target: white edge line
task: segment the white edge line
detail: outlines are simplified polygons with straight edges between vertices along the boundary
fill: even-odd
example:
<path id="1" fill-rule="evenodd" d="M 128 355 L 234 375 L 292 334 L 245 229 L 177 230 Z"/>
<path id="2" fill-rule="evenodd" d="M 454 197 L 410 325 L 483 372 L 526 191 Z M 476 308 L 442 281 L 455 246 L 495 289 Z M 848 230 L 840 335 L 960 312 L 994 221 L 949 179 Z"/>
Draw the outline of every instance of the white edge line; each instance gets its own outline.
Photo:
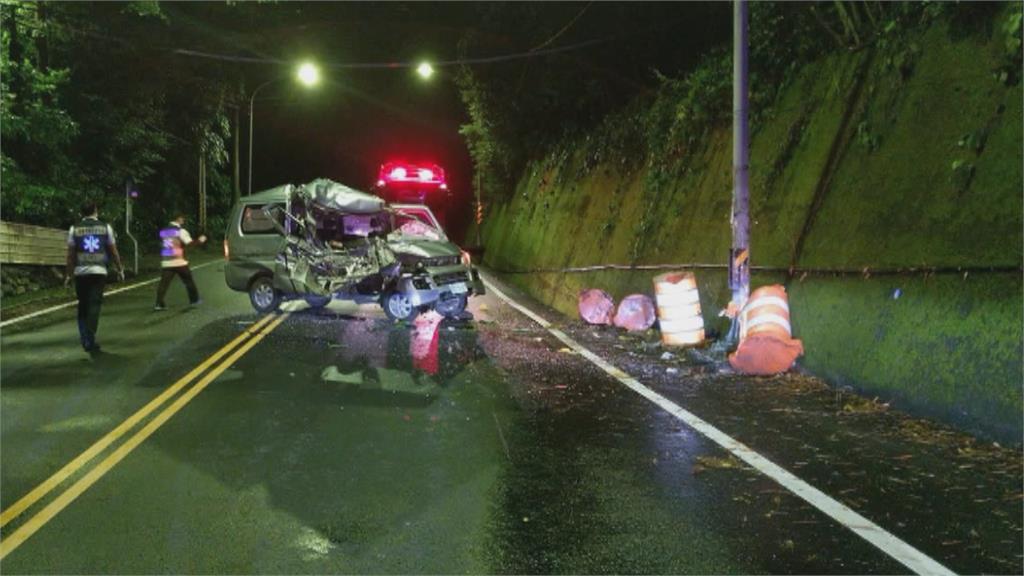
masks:
<path id="1" fill-rule="evenodd" d="M 58 310 L 77 305 L 77 301 L 71 301 L 18 317 L 0 322 L 0 327 L 3 327 L 36 317 L 51 313 Z M 104 297 L 110 296 L 118 293 L 130 290 L 157 282 L 160 277 L 104 292 Z M 194 271 L 222 261 L 218 259 L 201 264 L 190 268 Z"/>
<path id="2" fill-rule="evenodd" d="M 548 321 L 504 294 L 489 281 L 484 280 L 486 285 L 496 296 L 546 329 L 559 340 L 626 386 L 657 405 L 701 434 L 850 530 L 898 562 L 920 575 L 956 575 L 951 570 L 879 526 L 718 429 L 712 425 L 646 386 L 592 352 L 558 329 L 554 329 Z"/>

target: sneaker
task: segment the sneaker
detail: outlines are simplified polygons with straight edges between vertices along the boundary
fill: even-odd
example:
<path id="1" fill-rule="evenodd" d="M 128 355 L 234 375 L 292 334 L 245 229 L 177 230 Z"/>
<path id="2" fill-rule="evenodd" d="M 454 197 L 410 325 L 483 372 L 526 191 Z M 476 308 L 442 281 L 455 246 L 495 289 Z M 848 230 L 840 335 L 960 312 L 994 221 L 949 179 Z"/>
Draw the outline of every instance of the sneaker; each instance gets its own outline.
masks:
<path id="1" fill-rule="evenodd" d="M 166 310 L 166 306 L 164 305 L 158 304 L 153 307 L 154 312 L 155 311 L 161 311 Z"/>
<path id="2" fill-rule="evenodd" d="M 92 355 L 97 354 L 101 352 L 101 347 L 97 342 L 90 347 L 86 347 L 85 350 L 88 353 Z"/>
<path id="3" fill-rule="evenodd" d="M 192 307 L 196 307 L 200 306 L 203 302 L 202 298 L 193 302 L 191 302 L 190 305 Z"/>

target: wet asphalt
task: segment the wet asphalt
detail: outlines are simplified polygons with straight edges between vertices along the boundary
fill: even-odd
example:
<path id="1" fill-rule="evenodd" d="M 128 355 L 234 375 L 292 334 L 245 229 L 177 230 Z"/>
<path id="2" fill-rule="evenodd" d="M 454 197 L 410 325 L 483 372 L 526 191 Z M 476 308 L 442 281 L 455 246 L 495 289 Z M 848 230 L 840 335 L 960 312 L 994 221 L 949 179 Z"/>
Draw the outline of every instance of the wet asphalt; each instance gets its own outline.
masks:
<path id="1" fill-rule="evenodd" d="M 495 297 L 473 299 L 474 320 L 410 326 L 389 323 L 378 309 L 337 304 L 318 312 L 301 306 L 139 446 L 0 563 L 2 573 L 906 573 L 906 568 L 608 376 Z M 723 373 L 706 350 L 664 357 L 654 335 L 585 327 L 545 312 L 588 348 L 960 573 L 1021 573 L 1021 447 L 997 447 L 904 415 L 800 374 L 770 379 L 746 379 Z M 65 310 L 4 328 L 0 340 L 0 508 L 9 506 L 258 319 L 243 295 L 227 290 L 219 264 L 195 272 L 205 305 L 188 310 L 182 286 L 172 286 L 169 312 L 152 313 L 153 286 L 108 297 L 99 333 L 106 352 L 92 359 L 77 348 L 73 312 Z M 97 458 L 0 531 L 7 538 L 97 463 Z"/>

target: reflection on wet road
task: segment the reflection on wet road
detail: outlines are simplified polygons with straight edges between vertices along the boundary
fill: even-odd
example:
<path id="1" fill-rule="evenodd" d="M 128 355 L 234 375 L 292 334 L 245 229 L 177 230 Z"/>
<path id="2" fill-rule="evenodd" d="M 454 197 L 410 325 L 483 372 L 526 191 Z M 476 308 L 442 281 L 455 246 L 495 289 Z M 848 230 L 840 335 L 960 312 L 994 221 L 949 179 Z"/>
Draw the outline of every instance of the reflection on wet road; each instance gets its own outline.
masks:
<path id="1" fill-rule="evenodd" d="M 84 572 L 437 573 L 906 573 L 904 567 L 613 379 L 534 324 L 495 299 L 473 299 L 474 321 L 454 322 L 424 314 L 411 326 L 391 323 L 368 307 L 298 311 L 221 374 L 207 389 L 107 475 L 0 564 L 3 571 L 22 573 Z M 224 342 L 247 317 L 233 313 L 198 325 L 192 336 L 157 355 L 143 375 L 111 390 L 136 394 L 133 410 L 154 394 L 154 378 L 165 384 L 187 364 Z M 126 406 L 97 419 L 101 407 L 80 400 L 64 409 L 61 422 L 100 422 L 77 428 L 41 423 L 5 439 L 5 449 L 24 449 L 46 435 L 63 434 L 63 463 L 124 417 Z M 43 478 L 49 464 L 11 483 L 18 494 L 4 494 L 5 505 Z M 29 418 L 5 397 L 5 415 Z M 981 565 L 975 557 L 951 568 L 967 571 Z M 700 381 L 701 365 L 684 367 Z M 713 409 L 704 397 L 686 400 Z"/>

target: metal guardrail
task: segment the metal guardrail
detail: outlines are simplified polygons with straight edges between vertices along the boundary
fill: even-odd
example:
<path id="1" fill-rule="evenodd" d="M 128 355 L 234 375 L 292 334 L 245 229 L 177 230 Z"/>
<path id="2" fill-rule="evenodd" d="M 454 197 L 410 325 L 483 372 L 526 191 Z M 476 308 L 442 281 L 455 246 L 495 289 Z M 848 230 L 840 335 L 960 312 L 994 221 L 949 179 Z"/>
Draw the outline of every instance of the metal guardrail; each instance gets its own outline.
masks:
<path id="1" fill-rule="evenodd" d="M 65 264 L 67 251 L 67 231 L 58 229 L 0 221 L 0 264 L 23 264 L 59 266 Z"/>

